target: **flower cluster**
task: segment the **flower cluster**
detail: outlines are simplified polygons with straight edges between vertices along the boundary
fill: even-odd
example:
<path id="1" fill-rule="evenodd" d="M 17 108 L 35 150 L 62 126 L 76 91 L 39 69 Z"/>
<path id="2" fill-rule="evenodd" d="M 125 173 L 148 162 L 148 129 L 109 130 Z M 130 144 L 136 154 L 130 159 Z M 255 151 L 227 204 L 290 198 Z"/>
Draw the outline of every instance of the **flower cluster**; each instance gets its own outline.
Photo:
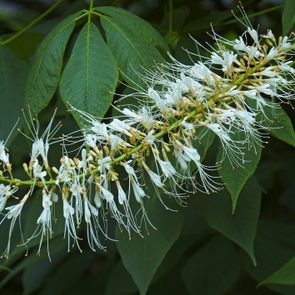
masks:
<path id="1" fill-rule="evenodd" d="M 64 221 L 64 236 L 68 242 L 68 249 L 75 245 L 81 250 L 81 237 L 78 228 L 84 223 L 88 244 L 92 250 L 105 248 L 101 242 L 102 237 L 108 237 L 108 221 L 110 216 L 118 225 L 129 233 L 132 231 L 142 235 L 142 226 L 152 225 L 145 207 L 146 199 L 155 195 L 168 210 L 165 200 L 167 196 L 175 199 L 182 204 L 187 195 L 199 190 L 208 194 L 221 188 L 216 172 L 218 165 L 206 166 L 202 161 L 203 156 L 196 146 L 207 133 L 213 133 L 219 140 L 223 148 L 223 158 L 227 157 L 234 166 L 243 166 L 245 148 L 251 149 L 256 144 L 262 144 L 262 131 L 268 128 L 264 124 L 268 119 L 266 109 L 280 108 L 280 102 L 287 102 L 294 94 L 294 81 L 295 71 L 292 66 L 295 46 L 292 38 L 286 37 L 275 38 L 271 31 L 261 36 L 250 26 L 240 38 L 231 41 L 223 38 L 212 32 L 216 44 L 211 47 L 207 56 L 199 56 L 199 61 L 191 65 L 184 65 L 173 58 L 171 63 L 159 66 L 157 70 L 148 72 L 144 78 L 148 89 L 142 89 L 131 95 L 136 98 L 137 106 L 113 106 L 119 114 L 108 121 L 103 122 L 80 110 L 72 110 L 85 121 L 84 138 L 74 139 L 81 142 L 80 157 L 72 157 L 66 152 L 68 137 L 64 139 L 64 154 L 61 159 L 59 168 L 51 167 L 48 160 L 49 147 L 54 141 L 53 137 L 58 127 L 52 128 L 53 118 L 46 130 L 40 135 L 38 123 L 26 120 L 33 136 L 33 140 L 30 162 L 23 165 L 29 180 L 20 180 L 13 178 L 9 155 L 4 143 L 0 141 L 0 159 L 3 168 L 0 177 L 0 211 L 2 215 L 1 224 L 6 220 L 11 220 L 7 248 L 4 254 L 8 256 L 10 249 L 10 240 L 16 220 L 20 217 L 24 206 L 38 187 L 42 188 L 42 210 L 37 221 L 37 228 L 30 238 L 25 236 L 24 245 L 36 237 L 40 238 L 39 251 L 44 240 L 48 241 L 53 235 L 53 209 L 56 203 L 61 204 Z M 13 197 L 20 186 L 29 187 L 25 197 L 6 207 L 6 203 Z M 238 132 L 244 135 L 238 139 L 234 136 Z"/>

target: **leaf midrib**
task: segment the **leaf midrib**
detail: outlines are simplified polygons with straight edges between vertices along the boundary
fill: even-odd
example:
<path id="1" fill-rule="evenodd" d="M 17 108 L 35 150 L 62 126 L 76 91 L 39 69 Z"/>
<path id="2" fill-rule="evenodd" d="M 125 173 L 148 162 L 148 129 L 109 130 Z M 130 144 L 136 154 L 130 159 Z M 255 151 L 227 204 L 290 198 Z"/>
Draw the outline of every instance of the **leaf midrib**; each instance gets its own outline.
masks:
<path id="1" fill-rule="evenodd" d="M 88 111 L 88 107 L 89 103 L 88 104 L 89 96 L 89 79 L 90 61 L 90 37 L 91 21 L 89 17 L 88 19 L 87 26 L 86 43 L 86 70 L 85 81 L 86 85 L 85 92 L 85 107 Z"/>

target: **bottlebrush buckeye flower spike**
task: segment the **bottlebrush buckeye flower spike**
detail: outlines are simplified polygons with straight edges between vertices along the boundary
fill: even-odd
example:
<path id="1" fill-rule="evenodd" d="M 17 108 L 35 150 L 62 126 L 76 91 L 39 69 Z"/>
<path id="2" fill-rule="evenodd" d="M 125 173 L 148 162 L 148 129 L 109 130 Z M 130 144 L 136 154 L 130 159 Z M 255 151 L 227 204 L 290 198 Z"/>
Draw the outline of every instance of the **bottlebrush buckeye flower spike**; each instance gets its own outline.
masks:
<path id="1" fill-rule="evenodd" d="M 148 198 L 152 198 L 156 195 L 165 208 L 169 209 L 165 201 L 168 196 L 183 205 L 186 195 L 199 191 L 210 194 L 220 189 L 222 185 L 216 174 L 219 164 L 208 166 L 202 162 L 202 155 L 196 144 L 206 133 L 213 132 L 219 140 L 223 149 L 223 159 L 228 158 L 233 166 L 243 166 L 245 159 L 245 149 L 255 148 L 256 144 L 263 144 L 264 130 L 268 130 L 265 108 L 280 108 L 280 103 L 289 101 L 294 95 L 295 71 L 293 67 L 295 46 L 294 37 L 279 37 L 277 40 L 270 30 L 262 36 L 250 26 L 237 40 L 227 40 L 213 31 L 214 44 L 208 48 L 209 56 L 199 56 L 199 61 L 191 65 L 185 65 L 171 57 L 172 61 L 146 73 L 143 78 L 148 87 L 132 94 L 139 102 L 137 107 L 123 106 L 114 106 L 120 114 L 106 123 L 80 110 L 72 110 L 86 122 L 82 137 L 76 138 L 71 135 L 64 139 L 63 154 L 58 168 L 50 166 L 47 154 L 52 143 L 57 141 L 53 137 L 58 127 L 52 127 L 52 120 L 43 134 L 39 136 L 39 126 L 36 121 L 28 120 L 33 140 L 30 162 L 23 164 L 28 180 L 20 180 L 13 177 L 8 151 L 4 143 L 0 141 L 0 159 L 2 166 L 0 177 L 0 209 L 2 213 L 1 224 L 6 220 L 11 222 L 8 235 L 8 245 L 4 255 L 9 255 L 11 237 L 16 220 L 21 217 L 23 206 L 28 203 L 34 191 L 42 187 L 42 210 L 39 217 L 36 221 L 37 229 L 30 237 L 24 237 L 23 245 L 33 239 L 40 237 L 39 251 L 43 241 L 47 240 L 47 248 L 49 252 L 49 241 L 54 235 L 52 227 L 54 205 L 61 203 L 64 221 L 64 236 L 67 240 L 69 251 L 72 246 L 77 246 L 80 251 L 81 236 L 78 229 L 82 224 L 86 225 L 87 242 L 92 250 L 105 248 L 101 241 L 102 236 L 108 238 L 108 221 L 111 216 L 123 230 L 144 235 L 143 227 L 154 226 L 145 205 Z M 81 145 L 80 156 L 71 158 L 66 141 L 77 140 Z M 13 197 L 21 186 L 29 187 L 25 197 Z M 235 131 L 243 134 L 240 140 L 233 138 Z M 203 46 L 196 41 L 197 46 Z"/>

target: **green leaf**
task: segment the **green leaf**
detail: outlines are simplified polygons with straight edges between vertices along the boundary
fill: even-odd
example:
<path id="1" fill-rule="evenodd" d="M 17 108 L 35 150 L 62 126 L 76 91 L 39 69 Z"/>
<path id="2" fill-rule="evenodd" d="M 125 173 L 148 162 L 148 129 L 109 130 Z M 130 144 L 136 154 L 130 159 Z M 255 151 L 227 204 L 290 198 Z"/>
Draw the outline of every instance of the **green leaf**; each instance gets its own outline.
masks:
<path id="1" fill-rule="evenodd" d="M 295 134 L 293 126 L 291 120 L 286 112 L 280 107 L 279 108 L 271 109 L 272 108 L 265 109 L 266 116 L 270 119 L 263 122 L 263 126 L 269 127 L 270 129 L 270 134 L 280 140 L 294 147 L 295 147 Z"/>
<path id="2" fill-rule="evenodd" d="M 135 16 L 127 12 L 115 8 L 99 7 L 97 11 L 108 14 L 111 16 L 103 15 L 102 14 L 100 20 L 103 27 L 106 32 L 107 42 L 113 53 L 123 76 L 129 84 L 137 86 L 139 85 L 144 86 L 145 84 L 139 76 L 139 75 L 143 70 L 143 68 L 148 69 L 156 63 L 154 62 L 163 62 L 163 58 L 156 47 L 166 48 L 165 42 L 162 38 L 149 24 Z"/>
<path id="3" fill-rule="evenodd" d="M 295 240 L 294 242 L 295 227 L 294 223 L 286 222 L 282 222 L 277 220 L 267 219 L 262 219 L 259 224 L 257 244 L 257 259 L 259 268 L 254 270 L 248 267 L 248 268 L 253 274 L 257 280 L 261 281 L 259 285 L 271 284 L 270 288 L 277 290 L 284 289 L 290 294 L 294 294 L 295 286 L 295 259 L 294 254 Z"/>
<path id="4" fill-rule="evenodd" d="M 283 11 L 282 18 L 283 34 L 285 35 L 289 33 L 289 32 L 295 24 L 295 4 L 294 0 L 285 0 L 284 7 Z"/>
<path id="5" fill-rule="evenodd" d="M 240 276 L 239 256 L 238 256 L 234 246 L 231 242 L 221 237 L 218 237 L 211 240 L 191 257 L 185 265 L 182 272 L 182 276 L 186 286 L 190 294 L 207 295 L 219 295 L 226 294 Z"/>
<path id="6" fill-rule="evenodd" d="M 91 22 L 87 22 L 83 27 L 76 41 L 69 60 L 62 75 L 60 86 L 60 93 L 64 102 L 69 103 L 78 110 L 85 111 L 97 117 L 103 117 L 111 104 L 117 83 L 118 74 L 114 58 L 110 50 L 104 41 L 96 25 Z M 81 123 L 78 117 L 76 118 L 78 123 Z"/>
<path id="7" fill-rule="evenodd" d="M 21 113 L 21 110 L 24 105 L 24 91 L 26 79 L 27 77 L 28 67 L 26 63 L 18 58 L 11 50 L 4 46 L 0 46 L 0 89 L 1 97 L 0 120 L 0 140 L 5 140 L 10 133 L 12 128 L 16 124 L 19 117 Z"/>
<path id="8" fill-rule="evenodd" d="M 245 250 L 251 258 L 254 264 L 256 263 L 254 252 L 254 242 L 260 210 L 261 196 L 260 187 L 255 177 L 251 177 L 241 192 L 239 202 L 234 213 L 232 215 L 230 198 L 224 190 L 216 195 L 204 196 L 202 198 L 198 198 L 197 207 L 199 211 L 199 214 L 205 218 L 210 227 L 216 230 L 233 241 Z"/>
<path id="9" fill-rule="evenodd" d="M 189 198 L 187 206 L 183 211 L 184 216 L 182 230 L 180 235 L 167 254 L 157 271 L 154 277 L 152 282 L 152 286 L 162 284 L 163 280 L 170 279 L 171 271 L 178 269 L 178 265 L 187 259 L 187 252 L 198 243 L 201 243 L 214 233 L 212 229 L 208 226 L 205 220 L 197 213 L 195 208 L 196 198 Z M 179 282 L 177 282 L 179 289 L 180 287 Z M 153 289 L 149 290 L 149 292 L 152 293 Z"/>
<path id="10" fill-rule="evenodd" d="M 257 233 L 257 238 L 255 242 L 255 252 L 257 260 L 257 266 L 255 267 L 250 263 L 248 258 L 242 253 L 241 260 L 247 273 L 258 282 L 261 282 L 271 274 L 276 271 L 289 261 L 294 255 L 294 226 L 289 223 L 284 224 L 280 222 L 277 224 L 269 219 L 260 221 Z M 266 287 L 277 292 L 277 294 L 288 295 L 295 295 L 295 285 L 285 285 L 269 284 L 264 287 Z M 289 239 L 289 242 L 286 240 Z"/>
<path id="11" fill-rule="evenodd" d="M 165 209 L 158 199 L 154 199 L 150 207 L 146 208 L 151 221 L 156 228 L 156 230 L 151 228 L 144 238 L 134 234 L 130 240 L 127 233 L 117 231 L 117 238 L 119 241 L 117 245 L 123 264 L 130 274 L 139 289 L 141 294 L 145 294 L 156 272 L 167 253 L 178 237 L 181 231 L 183 218 L 181 212 L 172 212 Z"/>
<path id="12" fill-rule="evenodd" d="M 244 154 L 244 163 L 242 163 L 242 167 L 238 166 L 234 168 L 228 157 L 226 157 L 222 160 L 223 154 L 223 148 L 221 144 L 219 146 L 218 155 L 217 157 L 218 161 L 222 161 L 220 169 L 219 170 L 219 174 L 229 193 L 232 201 L 232 212 L 234 213 L 236 208 L 239 196 L 242 190 L 248 179 L 252 176 L 256 169 L 261 157 L 261 152 L 262 148 L 260 144 L 253 143 L 253 146 L 249 149 L 246 145 L 243 150 Z M 235 132 L 232 137 L 232 139 L 237 141 L 241 140 L 241 133 Z M 242 141 L 245 139 L 243 137 Z"/>
<path id="13" fill-rule="evenodd" d="M 273 273 L 267 278 L 262 281 L 259 285 L 260 286 L 264 284 L 274 284 L 291 285 L 295 285 L 295 256 L 292 258 L 285 264 L 279 269 Z"/>
<path id="14" fill-rule="evenodd" d="M 108 278 L 108 282 L 106 288 L 105 295 L 126 295 L 136 293 L 137 289 L 137 288 L 128 272 L 126 270 L 121 262 L 118 262 L 112 269 L 112 271 L 109 276 Z"/>
<path id="15" fill-rule="evenodd" d="M 99 12 L 111 17 L 117 24 L 125 30 L 129 32 L 133 35 L 144 40 L 148 41 L 149 44 L 163 51 L 167 51 L 169 48 L 163 37 L 156 31 L 150 23 L 144 20 L 136 15 L 132 13 L 127 10 L 116 7 L 110 7 L 104 6 L 106 7 L 98 7 L 95 9 Z"/>
<path id="16" fill-rule="evenodd" d="M 268 129 L 271 135 L 284 142 L 294 147 L 295 147 L 295 134 L 292 122 L 288 115 L 281 106 L 273 107 L 265 106 L 262 113 L 260 109 L 257 112 L 256 120 L 264 127 Z M 256 105 L 255 101 L 247 98 L 247 104 L 251 107 L 255 109 Z"/>
<path id="17" fill-rule="evenodd" d="M 60 78 L 63 62 L 63 58 L 66 46 L 75 26 L 75 20 L 82 12 L 77 13 L 69 16 L 56 26 L 42 42 L 38 50 L 27 81 L 25 96 L 26 104 L 29 105 L 32 111 L 37 113 L 44 109 L 49 103 L 57 89 Z"/>

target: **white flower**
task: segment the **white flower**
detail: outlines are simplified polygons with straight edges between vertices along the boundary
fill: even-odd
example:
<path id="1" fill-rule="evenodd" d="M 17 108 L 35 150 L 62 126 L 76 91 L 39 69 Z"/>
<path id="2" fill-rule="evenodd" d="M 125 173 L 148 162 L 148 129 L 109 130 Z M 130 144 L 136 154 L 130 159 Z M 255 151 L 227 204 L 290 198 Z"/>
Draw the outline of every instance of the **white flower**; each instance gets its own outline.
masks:
<path id="1" fill-rule="evenodd" d="M 111 121 L 112 122 L 108 125 L 109 127 L 109 128 L 115 131 L 117 131 L 128 136 L 132 136 L 133 135 L 129 132 L 131 127 L 129 125 L 122 121 L 116 118 Z"/>
<path id="2" fill-rule="evenodd" d="M 97 136 L 94 134 L 86 134 L 85 137 L 85 141 L 86 145 L 87 145 L 93 148 L 94 147 L 95 147 L 98 140 Z"/>
<path id="3" fill-rule="evenodd" d="M 12 194 L 16 192 L 17 188 L 18 187 L 11 188 L 11 186 L 10 185 L 6 185 L 0 184 L 0 198 L 4 197 L 8 197 L 12 195 Z"/>
<path id="4" fill-rule="evenodd" d="M 111 203 L 114 199 L 114 197 L 112 193 L 103 187 L 101 187 L 101 192 L 104 199 L 109 203 Z"/>
<path id="5" fill-rule="evenodd" d="M 274 41 L 275 40 L 274 33 L 273 35 L 272 30 L 268 29 L 267 32 L 267 34 L 261 36 L 264 38 L 268 39 L 272 39 Z"/>
<path id="6" fill-rule="evenodd" d="M 164 160 L 159 159 L 157 160 L 159 164 L 164 175 L 168 178 L 169 178 L 174 175 L 176 174 L 176 170 L 175 169 L 169 160 L 167 160 L 167 159 L 163 161 Z"/>
<path id="7" fill-rule="evenodd" d="M 134 170 L 128 163 L 124 163 L 123 165 L 128 175 L 133 177 L 136 178 L 136 175 Z"/>
<path id="8" fill-rule="evenodd" d="M 129 118 L 131 118 L 135 119 L 135 122 L 140 122 L 142 120 L 142 116 L 127 108 L 123 108 L 125 109 L 121 110 L 122 113 Z"/>
<path id="9" fill-rule="evenodd" d="M 148 130 L 153 128 L 154 120 L 154 116 L 152 115 L 150 110 L 145 107 L 141 107 L 143 108 L 139 111 L 139 115 L 141 116 L 141 123 L 144 127 L 148 129 Z"/>
<path id="10" fill-rule="evenodd" d="M 146 194 L 145 194 L 144 190 L 140 187 L 139 183 L 137 182 L 133 179 L 131 179 L 131 183 L 133 190 L 135 198 L 138 203 L 141 203 L 142 202 L 142 198 L 144 198 Z"/>
<path id="11" fill-rule="evenodd" d="M 75 179 L 73 183 L 71 184 L 70 189 L 71 192 L 73 197 L 75 198 L 75 208 L 76 218 L 78 225 L 81 223 L 83 215 L 83 203 L 82 199 L 83 189 L 83 185 L 80 184 L 78 179 Z"/>
<path id="12" fill-rule="evenodd" d="M 230 130 L 225 129 L 227 128 L 222 125 L 217 123 L 205 123 L 205 125 L 204 126 L 208 128 L 216 134 L 220 140 L 222 146 L 223 154 L 224 154 L 223 158 L 226 156 L 229 160 L 231 162 L 232 166 L 242 166 L 244 152 L 242 150 L 241 142 L 233 141 L 229 135 Z"/>
<path id="13" fill-rule="evenodd" d="M 43 161 L 46 168 L 48 168 L 48 154 L 50 145 L 55 135 L 61 126 L 60 122 L 52 128 L 52 127 L 56 112 L 56 109 L 55 111 L 42 135 L 39 135 L 40 131 L 40 125 L 38 120 L 32 117 L 30 109 L 28 107 L 28 116 L 23 112 L 25 122 L 26 122 L 28 130 L 30 131 L 32 138 L 20 131 L 24 136 L 32 141 L 31 160 L 33 163 L 41 155 Z M 56 143 L 57 141 L 53 142 Z"/>
<path id="14" fill-rule="evenodd" d="M 98 122 L 100 121 L 94 120 L 93 119 L 91 129 L 95 134 L 97 136 L 97 140 L 100 141 L 102 141 L 109 137 L 109 134 L 107 128 L 107 124 L 103 123 Z"/>
<path id="15" fill-rule="evenodd" d="M 5 145 L 4 145 L 3 141 L 0 141 L 0 160 L 5 163 L 9 163 L 9 156 L 7 152 L 6 151 Z"/>
<path id="16" fill-rule="evenodd" d="M 282 72 L 287 72 L 291 74 L 294 74 L 295 73 L 295 69 L 288 65 L 288 63 L 283 63 L 279 65 L 280 70 L 284 71 Z"/>
<path id="17" fill-rule="evenodd" d="M 149 98 L 151 98 L 155 103 L 159 110 L 163 113 L 167 112 L 168 109 L 165 103 L 165 100 L 161 98 L 158 92 L 152 88 L 149 88 L 147 93 Z"/>
<path id="18" fill-rule="evenodd" d="M 126 142 L 120 137 L 116 135 L 112 134 L 111 134 L 108 139 L 111 144 L 111 149 L 114 150 L 118 148 L 119 146 L 123 146 L 125 145 L 127 146 L 130 145 Z"/>
<path id="19" fill-rule="evenodd" d="M 201 181 L 201 187 L 200 184 L 197 188 L 201 191 L 203 191 L 207 193 L 214 192 L 219 189 L 220 186 L 221 185 L 214 180 L 214 178 L 217 178 L 207 173 L 207 170 L 211 172 L 211 171 L 215 170 L 215 167 L 208 167 L 202 164 L 201 161 L 201 157 L 198 151 L 193 147 L 184 145 L 177 141 L 177 145 L 183 150 L 183 158 L 187 161 L 193 161 L 196 165 L 198 174 L 199 174 Z"/>
<path id="20" fill-rule="evenodd" d="M 91 155 L 87 155 L 87 152 L 85 148 L 83 148 L 81 152 L 81 160 L 79 161 L 77 166 L 78 168 L 83 170 L 84 173 L 87 170 L 89 162 L 93 160 L 93 157 Z"/>
<path id="21" fill-rule="evenodd" d="M 219 112 L 221 112 L 216 115 L 219 121 L 223 123 L 228 124 L 230 129 L 233 127 L 237 128 L 237 129 L 242 131 L 247 134 L 255 132 L 255 118 L 256 114 L 252 112 L 245 110 L 241 110 L 230 107 L 228 108 L 230 109 L 214 109 Z"/>
<path id="22" fill-rule="evenodd" d="M 137 233 L 140 233 L 140 229 L 139 229 L 136 221 L 133 215 L 132 211 L 130 207 L 128 198 L 119 181 L 116 181 L 116 184 L 118 192 L 118 200 L 120 205 L 122 205 L 125 213 L 126 219 L 126 224 L 124 225 L 129 234 L 131 228 L 133 230 Z"/>
<path id="23" fill-rule="evenodd" d="M 184 145 L 182 147 L 185 154 L 190 160 L 194 161 L 197 165 L 199 164 L 201 159 L 200 155 L 196 149 L 192 147 L 188 147 Z"/>
<path id="24" fill-rule="evenodd" d="M 162 183 L 161 178 L 159 175 L 152 171 L 151 170 L 146 164 L 147 163 L 143 162 L 143 166 L 148 174 L 152 182 L 153 183 L 158 187 L 162 188 L 164 184 Z"/>
<path id="25" fill-rule="evenodd" d="M 0 213 L 3 211 L 6 205 L 7 201 L 7 197 L 2 196 L 1 198 L 0 196 Z"/>
<path id="26" fill-rule="evenodd" d="M 222 141 L 226 141 L 230 142 L 231 140 L 230 136 L 226 132 L 219 124 L 215 123 L 210 123 L 207 125 L 209 129 L 213 131 L 218 137 L 222 139 Z"/>
<path id="27" fill-rule="evenodd" d="M 108 208 L 109 208 L 111 212 L 113 217 L 115 218 L 119 225 L 122 224 L 125 228 L 126 226 L 123 220 L 123 216 L 121 212 L 118 209 L 116 204 L 114 200 L 114 196 L 110 191 L 106 189 L 103 186 L 99 189 L 101 189 L 101 198 L 106 200 Z"/>
<path id="28" fill-rule="evenodd" d="M 52 237 L 53 233 L 52 226 L 52 214 L 51 209 L 52 205 L 51 192 L 47 193 L 45 189 L 43 189 L 42 196 L 42 205 L 43 209 L 40 215 L 37 220 L 37 227 L 33 234 L 32 234 L 30 238 L 28 238 L 26 242 L 21 245 L 25 245 L 27 244 L 33 239 L 41 235 L 37 254 L 41 254 L 40 253 L 44 238 L 46 237 L 47 247 L 47 252 L 49 259 L 50 260 L 51 260 L 49 248 L 49 241 Z"/>
<path id="29" fill-rule="evenodd" d="M 126 194 L 121 185 L 119 181 L 116 182 L 116 183 L 118 191 L 118 200 L 120 205 L 122 205 L 127 202 L 127 198 Z"/>
<path id="30" fill-rule="evenodd" d="M 241 124 L 244 126 L 253 126 L 255 123 L 255 118 L 256 114 L 246 110 L 240 110 L 236 109 L 235 112 L 236 117 L 240 119 Z"/>
<path id="31" fill-rule="evenodd" d="M 258 33 L 255 29 L 251 28 L 248 27 L 247 31 L 253 40 L 256 44 L 259 44 L 258 35 Z"/>
<path id="32" fill-rule="evenodd" d="M 234 40 L 234 43 L 233 48 L 238 51 L 242 51 L 246 52 L 247 50 L 247 46 L 244 41 L 242 37 L 239 37 L 239 39 Z"/>
<path id="33" fill-rule="evenodd" d="M 42 167 L 39 165 L 38 160 L 39 159 L 36 159 L 33 164 L 33 174 L 36 179 L 39 179 L 43 182 L 45 182 L 45 177 L 47 174 L 47 172 L 42 170 Z"/>
<path id="34" fill-rule="evenodd" d="M 138 203 L 140 203 L 143 201 L 141 200 L 145 195 L 145 193 L 143 189 L 141 188 L 136 175 L 135 171 L 128 163 L 124 163 L 123 165 L 129 177 L 129 181 L 131 184 L 133 189 L 134 195 Z"/>
<path id="35" fill-rule="evenodd" d="M 106 172 L 107 169 L 108 171 L 111 167 L 110 163 L 112 159 L 111 158 L 110 156 L 106 156 L 106 157 L 101 158 L 97 161 L 98 167 L 99 170 L 101 174 L 105 174 Z"/>
<path id="36" fill-rule="evenodd" d="M 68 251 L 70 251 L 71 241 L 72 238 L 78 249 L 82 252 L 78 241 L 79 239 L 77 235 L 76 230 L 75 224 L 73 216 L 75 214 L 75 210 L 69 203 L 65 197 L 63 199 L 63 215 L 65 219 L 64 236 L 64 238 L 67 237 L 68 245 Z"/>
<path id="37" fill-rule="evenodd" d="M 272 77 L 270 78 L 277 76 L 277 73 L 275 71 L 274 72 L 272 68 L 268 67 L 264 69 L 261 73 L 262 75 L 268 77 Z"/>
<path id="38" fill-rule="evenodd" d="M 291 42 L 289 42 L 289 39 L 286 35 L 285 38 L 284 36 L 278 46 L 278 49 L 283 51 L 287 51 L 293 48 L 294 48 L 294 44 L 293 46 Z"/>
<path id="39" fill-rule="evenodd" d="M 87 198 L 85 198 L 84 201 L 84 216 L 87 227 L 87 238 L 88 244 L 91 249 L 91 250 L 96 251 L 96 247 L 100 249 L 104 249 L 99 239 L 99 232 L 100 228 L 98 218 L 98 210 L 91 204 Z"/>
<path id="40" fill-rule="evenodd" d="M 187 122 L 184 120 L 181 124 L 186 130 L 187 131 L 192 132 L 192 131 L 194 128 L 194 124 Z"/>
<path id="41" fill-rule="evenodd" d="M 279 49 L 277 49 L 273 47 L 272 47 L 268 53 L 266 57 L 267 60 L 271 60 L 275 58 L 278 54 L 279 53 L 278 50 Z"/>
<path id="42" fill-rule="evenodd" d="M 271 89 L 271 85 L 267 83 L 264 83 L 264 84 L 257 86 L 256 89 L 261 93 L 271 96 L 275 96 L 277 94 Z"/>
<path id="43" fill-rule="evenodd" d="M 217 53 L 213 52 L 211 56 L 211 60 L 213 64 L 217 64 L 222 66 L 222 70 L 225 72 L 231 71 L 232 67 L 234 62 L 237 62 L 237 54 L 235 54 L 232 52 L 228 51 L 224 51 L 223 53 L 222 51 L 222 56 L 218 55 Z"/>
<path id="44" fill-rule="evenodd" d="M 155 142 L 156 138 L 155 140 L 154 134 L 154 130 L 153 130 L 149 131 L 149 132 L 144 140 L 145 142 L 151 145 Z"/>
<path id="45" fill-rule="evenodd" d="M 0 226 L 4 221 L 5 219 L 10 220 L 10 225 L 8 233 L 8 240 L 6 249 L 3 254 L 4 257 L 8 258 L 10 251 L 11 243 L 11 239 L 15 225 L 16 222 L 18 218 L 20 218 L 23 207 L 28 198 L 30 194 L 30 190 L 18 204 L 10 206 L 5 208 L 6 211 L 8 211 L 4 216 L 0 222 Z"/>
<path id="46" fill-rule="evenodd" d="M 259 58 L 261 55 L 261 53 L 257 47 L 252 45 L 251 46 L 247 46 L 244 41 L 242 37 L 239 38 L 234 41 L 233 50 L 234 48 L 237 52 L 238 51 L 246 52 L 250 59 L 255 58 Z"/>
<path id="47" fill-rule="evenodd" d="M 208 84 L 215 85 L 215 80 L 212 73 L 203 63 L 200 62 L 193 65 L 190 70 L 190 74 L 194 77 L 201 80 L 205 80 Z"/>
<path id="48" fill-rule="evenodd" d="M 184 171 L 186 171 L 188 169 L 187 158 L 184 154 L 182 150 L 177 147 L 176 147 L 174 151 L 174 154 L 176 159 L 179 164 L 181 169 Z"/>
<path id="49" fill-rule="evenodd" d="M 164 158 L 164 160 L 163 160 L 160 158 L 158 149 L 154 147 L 152 147 L 152 151 L 155 159 L 156 161 L 159 165 L 162 171 L 166 178 L 173 178 L 173 175 L 177 174 L 175 169 L 171 163 L 168 159 L 169 158 Z"/>
<path id="50" fill-rule="evenodd" d="M 51 209 L 52 203 L 50 193 L 48 195 L 44 190 L 43 194 L 42 199 L 42 204 L 43 210 L 41 214 L 37 220 L 37 224 L 40 225 L 40 232 L 35 235 L 37 235 L 41 234 L 41 237 L 39 245 L 38 253 L 40 253 L 41 248 L 44 236 L 47 240 L 47 244 L 48 254 L 49 256 L 49 239 L 52 238 L 53 231 L 52 230 L 52 216 Z"/>
<path id="51" fill-rule="evenodd" d="M 45 162 L 49 161 L 47 160 L 49 148 L 49 143 L 44 141 L 41 137 L 40 139 L 37 139 L 33 142 L 32 147 L 31 160 L 34 161 L 37 159 L 40 154 L 42 158 L 44 162 Z"/>
<path id="52" fill-rule="evenodd" d="M 59 184 L 60 182 L 67 183 L 71 182 L 72 179 L 74 174 L 75 174 L 75 170 L 71 162 L 68 157 L 65 154 L 61 160 L 61 164 L 63 164 L 60 166 L 56 181 L 56 184 Z"/>
<path id="53" fill-rule="evenodd" d="M 94 202 L 96 206 L 98 209 L 102 207 L 101 193 L 97 191 L 96 191 L 94 199 Z"/>
<path id="54" fill-rule="evenodd" d="M 201 83 L 200 83 L 194 79 L 188 76 L 187 76 L 183 73 L 181 73 L 180 76 L 181 80 L 180 81 L 184 86 L 180 87 L 184 90 L 192 92 L 195 96 L 199 90 L 203 87 Z"/>
<path id="55" fill-rule="evenodd" d="M 255 58 L 259 58 L 262 54 L 256 46 L 247 46 L 245 51 L 248 55 L 250 59 Z"/>

